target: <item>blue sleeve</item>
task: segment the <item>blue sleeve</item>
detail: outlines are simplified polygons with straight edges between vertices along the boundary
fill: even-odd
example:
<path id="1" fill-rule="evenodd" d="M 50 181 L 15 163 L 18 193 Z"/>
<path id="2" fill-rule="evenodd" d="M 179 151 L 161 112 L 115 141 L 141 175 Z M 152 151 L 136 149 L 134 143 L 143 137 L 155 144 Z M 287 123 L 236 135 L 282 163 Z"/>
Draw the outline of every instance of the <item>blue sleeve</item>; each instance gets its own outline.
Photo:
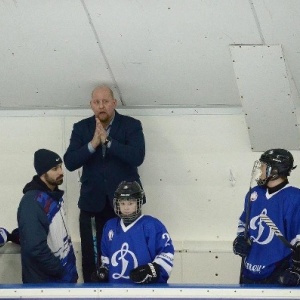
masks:
<path id="1" fill-rule="evenodd" d="M 246 217 L 246 212 L 247 208 L 249 199 L 249 195 L 250 191 L 249 190 L 245 197 L 244 202 L 244 208 L 241 215 L 240 216 L 238 223 L 237 233 L 238 235 L 242 233 L 244 233 L 245 229 Z M 252 204 L 250 203 L 248 204 L 250 205 Z"/>
<path id="2" fill-rule="evenodd" d="M 88 147 L 88 145 L 89 141 L 85 141 L 84 138 L 86 138 L 86 134 L 83 129 L 83 127 L 80 123 L 76 123 L 75 125 L 74 123 L 73 129 L 71 135 L 69 147 L 68 147 L 66 152 L 64 155 L 64 162 L 66 167 L 69 171 L 73 171 L 83 166 L 93 153 L 91 153 Z"/>
<path id="3" fill-rule="evenodd" d="M 100 244 L 101 242 L 101 265 L 107 267 L 109 270 L 109 265 L 110 261 L 108 245 L 108 236 L 106 232 L 107 232 L 107 223 L 106 223 L 103 229 L 103 231 L 102 238 Z"/>
<path id="4" fill-rule="evenodd" d="M 155 218 L 155 227 L 153 231 L 153 228 L 149 234 L 149 247 L 150 251 L 155 251 L 155 257 L 153 262 L 157 263 L 160 267 L 160 274 L 159 283 L 166 283 L 169 278 L 171 272 L 173 268 L 174 252 L 174 248 L 172 240 L 167 230 L 163 224 Z M 155 235 L 152 234 L 155 232 Z M 153 236 L 153 238 L 150 237 Z"/>
<path id="5" fill-rule="evenodd" d="M 296 195 L 291 195 L 293 199 L 287 199 L 290 201 L 285 201 L 289 203 L 288 207 L 285 213 L 285 218 L 284 222 L 285 226 L 285 230 L 282 230 L 282 231 L 291 244 L 294 245 L 299 242 L 300 242 L 300 199 L 299 194 L 294 194 Z"/>

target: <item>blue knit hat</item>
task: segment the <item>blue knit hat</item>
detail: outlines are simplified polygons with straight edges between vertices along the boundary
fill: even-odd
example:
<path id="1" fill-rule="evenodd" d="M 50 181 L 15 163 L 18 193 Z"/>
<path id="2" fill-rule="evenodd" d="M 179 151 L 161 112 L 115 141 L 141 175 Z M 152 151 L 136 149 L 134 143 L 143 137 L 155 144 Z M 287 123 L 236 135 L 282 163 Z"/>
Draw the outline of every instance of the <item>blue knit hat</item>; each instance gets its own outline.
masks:
<path id="1" fill-rule="evenodd" d="M 54 167 L 63 162 L 60 156 L 54 152 L 46 149 L 38 149 L 34 154 L 34 167 L 36 171 L 38 176 L 40 176 L 47 172 Z"/>

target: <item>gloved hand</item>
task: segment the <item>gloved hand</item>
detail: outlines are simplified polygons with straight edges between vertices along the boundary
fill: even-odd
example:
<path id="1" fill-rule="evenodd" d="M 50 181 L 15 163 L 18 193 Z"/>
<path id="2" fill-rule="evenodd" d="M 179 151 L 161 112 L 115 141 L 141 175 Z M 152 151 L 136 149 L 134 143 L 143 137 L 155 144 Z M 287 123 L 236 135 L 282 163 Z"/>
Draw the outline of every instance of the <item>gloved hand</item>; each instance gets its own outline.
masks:
<path id="1" fill-rule="evenodd" d="M 19 230 L 20 229 L 16 228 L 11 232 L 13 233 L 8 233 L 7 240 L 8 241 L 10 241 L 17 244 L 20 244 L 19 231 Z"/>
<path id="2" fill-rule="evenodd" d="M 135 283 L 154 283 L 158 281 L 160 274 L 160 268 L 158 264 L 156 263 L 148 263 L 147 265 L 143 265 L 131 270 L 130 275 L 130 279 Z"/>
<path id="3" fill-rule="evenodd" d="M 296 248 L 293 253 L 292 256 L 292 266 L 283 272 L 283 273 L 279 278 L 279 283 L 286 286 L 298 286 L 300 283 L 300 243 L 298 243 L 297 245 L 296 243 Z"/>
<path id="4" fill-rule="evenodd" d="M 244 234 L 239 234 L 235 239 L 233 243 L 233 250 L 234 254 L 238 255 L 242 257 L 246 257 L 249 253 L 251 248 L 251 243 L 250 239 L 245 239 Z"/>
<path id="5" fill-rule="evenodd" d="M 91 278 L 92 282 L 108 282 L 109 275 L 108 268 L 104 266 L 102 266 L 98 268 L 97 267 L 97 271 L 92 273 Z"/>

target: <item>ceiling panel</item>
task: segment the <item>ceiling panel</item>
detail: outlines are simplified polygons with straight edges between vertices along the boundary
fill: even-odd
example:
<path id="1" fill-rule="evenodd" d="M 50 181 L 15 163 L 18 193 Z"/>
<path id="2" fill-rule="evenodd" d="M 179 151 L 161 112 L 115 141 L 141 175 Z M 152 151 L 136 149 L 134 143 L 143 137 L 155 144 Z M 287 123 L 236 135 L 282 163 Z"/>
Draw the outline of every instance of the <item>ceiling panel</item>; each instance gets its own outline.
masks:
<path id="1" fill-rule="evenodd" d="M 290 75 L 291 85 L 294 85 L 297 91 L 294 93 L 297 106 L 299 106 L 299 102 L 300 76 L 300 64 L 299 66 L 300 58 L 300 0 L 290 0 L 286 1 L 278 0 L 255 0 L 253 2 L 256 9 L 262 31 L 266 44 L 281 44 L 282 46 L 286 64 Z"/>
<path id="2" fill-rule="evenodd" d="M 0 109 L 11 108 L 87 108 L 91 90 L 96 84 L 104 82 L 113 85 L 115 93 L 124 106 L 177 106 L 224 107 L 241 106 L 230 54 L 230 45 L 243 44 L 281 44 L 296 92 L 300 81 L 299 51 L 300 13 L 300 1 L 296 0 L 201 0 L 134 0 L 0 0 Z"/>
<path id="3" fill-rule="evenodd" d="M 1 62 L 0 75 L 0 107 L 60 107 L 87 106 L 90 92 L 92 87 L 101 80 L 110 82 L 110 76 L 103 59 L 99 55 L 99 49 L 80 1 L 64 0 L 59 1 L 39 0 L 31 1 L 0 1 L 0 58 Z"/>
<path id="4" fill-rule="evenodd" d="M 184 1 L 98 1 L 86 0 L 86 4 L 98 33 L 116 79 L 121 89 L 124 102 L 130 105 L 166 105 L 170 104 L 181 105 L 239 105 L 237 93 L 228 45 L 234 43 L 259 43 L 260 39 L 255 27 L 256 26 L 247 1 L 234 0 L 230 1 L 200 1 L 196 0 Z"/>
<path id="5" fill-rule="evenodd" d="M 294 150 L 299 149 L 300 141 L 299 131 L 295 107 L 292 97 L 286 69 L 286 65 L 283 56 L 281 45 L 265 46 L 266 45 L 258 46 L 231 46 L 231 52 L 234 63 L 234 68 L 237 79 L 238 86 L 249 134 L 252 151 L 263 151 L 274 148 L 284 148 Z"/>

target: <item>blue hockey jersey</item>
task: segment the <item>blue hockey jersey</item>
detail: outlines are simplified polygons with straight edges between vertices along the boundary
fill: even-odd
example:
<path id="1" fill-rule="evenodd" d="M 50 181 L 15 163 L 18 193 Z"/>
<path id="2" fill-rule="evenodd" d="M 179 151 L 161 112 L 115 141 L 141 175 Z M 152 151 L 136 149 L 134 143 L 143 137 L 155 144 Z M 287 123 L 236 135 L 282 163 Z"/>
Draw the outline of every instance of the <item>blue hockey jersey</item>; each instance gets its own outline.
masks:
<path id="1" fill-rule="evenodd" d="M 265 187 L 257 186 L 250 190 L 250 213 L 249 234 L 252 244 L 250 252 L 244 261 L 244 266 L 243 275 L 248 278 L 255 280 L 260 280 L 269 276 L 274 270 L 281 260 L 288 257 L 291 253 L 291 249 L 286 246 L 274 233 L 265 222 L 260 219 L 261 214 L 267 215 L 276 225 L 287 240 L 293 245 L 300 240 L 300 189 L 293 187 L 288 184 L 280 190 L 270 195 Z M 246 215 L 245 208 L 239 221 L 238 229 L 238 233 L 244 232 Z M 249 192 L 245 199 L 245 207 L 249 196 Z"/>
<path id="2" fill-rule="evenodd" d="M 101 245 L 102 257 L 101 255 L 102 264 L 108 268 L 109 272 L 109 282 L 116 283 L 127 283 L 132 282 L 129 277 L 130 271 L 139 266 L 154 262 L 160 265 L 160 274 L 159 283 L 166 283 L 173 267 L 174 249 L 171 238 L 164 225 L 157 219 L 147 215 L 143 215 L 127 227 L 120 218 L 115 218 L 108 221 L 104 227 Z"/>

